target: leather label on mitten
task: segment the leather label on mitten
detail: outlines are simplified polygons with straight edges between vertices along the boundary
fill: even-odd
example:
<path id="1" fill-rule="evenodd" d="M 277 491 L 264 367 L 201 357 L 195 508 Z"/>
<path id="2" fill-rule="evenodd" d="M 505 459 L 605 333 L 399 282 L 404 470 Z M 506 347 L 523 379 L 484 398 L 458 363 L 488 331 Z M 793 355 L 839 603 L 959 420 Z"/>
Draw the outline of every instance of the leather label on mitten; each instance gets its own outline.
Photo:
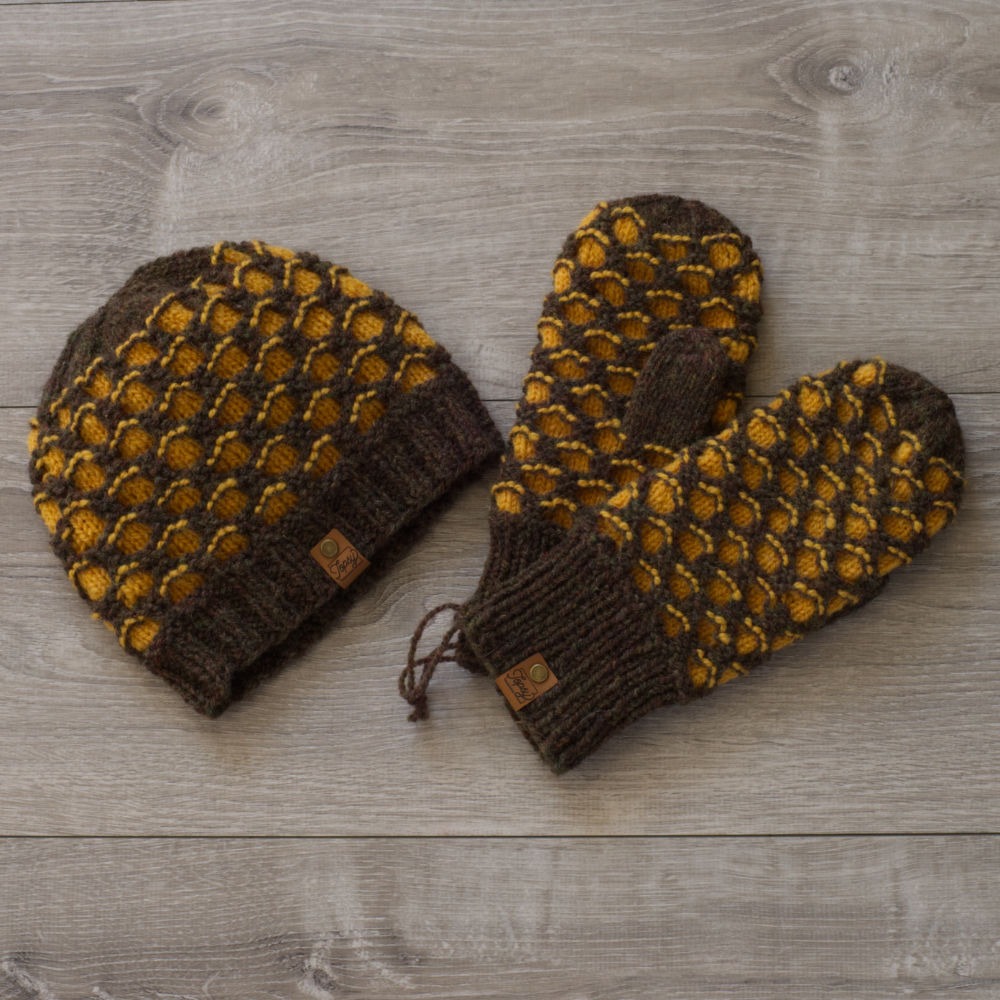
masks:
<path id="1" fill-rule="evenodd" d="M 558 683 L 558 679 L 540 654 L 533 654 L 496 678 L 496 683 L 512 708 L 516 711 L 526 706 L 540 695 L 548 691 Z"/>
<path id="2" fill-rule="evenodd" d="M 310 554 L 338 586 L 345 589 L 371 564 L 340 531 L 333 529 L 310 550 Z"/>

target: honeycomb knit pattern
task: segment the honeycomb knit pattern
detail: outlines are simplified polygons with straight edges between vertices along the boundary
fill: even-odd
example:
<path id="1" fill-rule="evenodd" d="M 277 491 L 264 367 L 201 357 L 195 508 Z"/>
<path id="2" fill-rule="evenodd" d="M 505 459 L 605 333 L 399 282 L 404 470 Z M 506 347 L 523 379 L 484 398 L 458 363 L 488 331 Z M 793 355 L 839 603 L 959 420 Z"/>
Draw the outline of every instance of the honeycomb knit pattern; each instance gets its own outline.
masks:
<path id="1" fill-rule="evenodd" d="M 756 344 L 756 326 L 760 318 L 761 267 L 749 238 L 719 213 L 697 201 L 662 195 L 646 195 L 598 204 L 566 240 L 552 270 L 553 289 L 544 302 L 536 343 L 497 483 L 493 487 L 490 520 L 490 550 L 476 594 L 477 601 L 555 546 L 584 512 L 599 507 L 624 486 L 636 482 L 646 467 L 671 461 L 674 450 L 724 426 L 736 415 L 744 393 L 746 364 Z M 482 669 L 466 643 L 460 638 L 456 658 L 470 670 Z M 652 385 L 658 397 L 647 405 L 631 405 L 644 386 Z M 647 364 L 656 377 L 641 379 Z"/>
<path id="2" fill-rule="evenodd" d="M 267 671 L 272 653 L 294 641 L 296 629 L 335 615 L 343 594 L 309 552 L 334 527 L 370 561 L 417 526 L 431 505 L 501 451 L 502 441 L 469 381 L 413 316 L 339 266 L 259 242 L 218 244 L 159 259 L 139 269 L 118 293 L 72 335 L 47 385 L 28 440 L 34 501 L 73 583 L 124 647 L 175 686 L 200 711 L 215 716 Z"/>
<path id="3" fill-rule="evenodd" d="M 750 670 L 774 652 L 875 596 L 893 570 L 911 560 L 955 515 L 963 484 L 964 454 L 960 429 L 950 399 L 920 375 L 877 359 L 842 364 L 823 375 L 801 379 L 771 402 L 648 469 L 575 524 L 561 545 L 463 608 L 457 620 L 474 655 L 493 678 L 535 654 L 544 657 L 559 683 L 513 714 L 524 735 L 557 773 L 575 765 L 613 733 L 656 707 L 701 696 Z"/>

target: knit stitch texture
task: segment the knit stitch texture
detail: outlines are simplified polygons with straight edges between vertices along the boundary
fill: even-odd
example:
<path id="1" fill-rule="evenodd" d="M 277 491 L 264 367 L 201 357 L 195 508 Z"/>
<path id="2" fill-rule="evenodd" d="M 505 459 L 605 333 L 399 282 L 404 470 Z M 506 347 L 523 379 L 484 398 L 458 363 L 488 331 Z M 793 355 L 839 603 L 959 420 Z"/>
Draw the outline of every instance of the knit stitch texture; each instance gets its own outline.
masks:
<path id="1" fill-rule="evenodd" d="M 257 241 L 194 249 L 148 263 L 71 336 L 47 384 L 29 439 L 34 501 L 73 583 L 125 648 L 176 687 L 199 711 L 215 716 L 339 613 L 345 595 L 310 555 L 310 549 L 335 527 L 371 562 L 400 547 L 450 490 L 500 452 L 503 443 L 468 379 L 412 315 L 341 267 Z"/>
<path id="2" fill-rule="evenodd" d="M 662 458 L 576 523 L 561 544 L 460 611 L 458 621 L 476 658 L 493 678 L 537 653 L 544 657 L 559 683 L 512 714 L 525 736 L 557 773 L 577 764 L 616 731 L 655 708 L 701 696 L 746 673 L 776 651 L 874 597 L 894 570 L 913 559 L 955 515 L 962 490 L 964 454 L 960 429 L 950 399 L 920 375 L 877 359 L 842 364 L 821 376 L 802 378 L 767 406 L 756 408 L 718 433 Z"/>
<path id="3" fill-rule="evenodd" d="M 535 346 L 497 483 L 493 486 L 490 519 L 491 548 L 474 599 L 479 600 L 559 543 L 583 513 L 602 505 L 623 486 L 636 482 L 646 464 L 723 426 L 736 414 L 744 393 L 746 363 L 755 346 L 760 310 L 761 267 L 750 240 L 722 215 L 698 201 L 655 194 L 599 203 L 567 238 L 552 270 L 553 289 L 544 302 Z M 459 640 L 456 659 L 472 671 L 482 669 L 464 640 Z M 648 365 L 655 377 L 643 376 Z"/>

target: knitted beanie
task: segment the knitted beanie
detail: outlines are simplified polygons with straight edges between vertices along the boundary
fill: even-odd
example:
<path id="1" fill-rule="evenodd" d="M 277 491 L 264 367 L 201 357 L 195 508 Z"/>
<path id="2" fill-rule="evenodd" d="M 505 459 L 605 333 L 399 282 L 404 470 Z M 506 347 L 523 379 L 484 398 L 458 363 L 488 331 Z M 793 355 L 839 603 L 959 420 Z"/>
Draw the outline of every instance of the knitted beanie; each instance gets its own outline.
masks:
<path id="1" fill-rule="evenodd" d="M 265 243 L 224 243 L 167 256 L 140 268 L 110 300 L 72 334 L 47 384 L 29 439 L 34 502 L 76 587 L 125 648 L 177 688 L 199 711 L 216 716 L 272 666 L 276 654 L 336 615 L 347 586 L 429 515 L 429 506 L 501 451 L 502 441 L 469 380 L 413 316 L 339 266 Z"/>
<path id="2" fill-rule="evenodd" d="M 563 543 L 460 612 L 456 626 L 505 697 L 519 728 L 557 773 L 575 765 L 617 730 L 658 706 L 687 701 L 747 672 L 771 654 L 873 597 L 893 570 L 912 559 L 954 517 L 961 494 L 964 454 L 960 429 L 950 399 L 919 374 L 876 360 L 843 364 L 821 376 L 801 379 L 773 401 L 649 469 L 576 524 Z"/>
<path id="3" fill-rule="evenodd" d="M 698 201 L 654 194 L 599 203 L 567 238 L 553 268 L 553 291 L 545 298 L 529 369 L 493 496 L 490 518 L 490 550 L 475 597 L 481 599 L 558 543 L 582 512 L 604 503 L 623 486 L 636 481 L 653 452 L 661 456 L 723 426 L 735 416 L 744 392 L 746 363 L 756 343 L 755 329 L 760 317 L 761 266 L 750 240 L 724 216 Z M 646 365 L 656 370 L 656 378 L 644 382 L 658 394 L 649 406 L 632 406 Z M 471 670 L 481 669 L 465 643 L 459 639 L 456 659 Z"/>

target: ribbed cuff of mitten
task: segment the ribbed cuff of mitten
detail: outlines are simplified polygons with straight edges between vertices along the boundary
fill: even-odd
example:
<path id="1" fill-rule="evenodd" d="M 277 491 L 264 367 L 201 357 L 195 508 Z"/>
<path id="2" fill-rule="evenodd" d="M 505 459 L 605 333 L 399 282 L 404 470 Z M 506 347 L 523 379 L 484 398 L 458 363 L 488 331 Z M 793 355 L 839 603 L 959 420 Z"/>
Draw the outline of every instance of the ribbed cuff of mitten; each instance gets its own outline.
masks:
<path id="1" fill-rule="evenodd" d="M 339 613 L 346 595 L 310 555 L 310 551 L 332 528 L 339 530 L 376 570 L 382 550 L 398 554 L 398 543 L 428 513 L 428 508 L 502 451 L 502 440 L 468 378 L 456 367 L 450 367 L 425 387 L 418 387 L 384 417 L 368 436 L 369 449 L 362 460 L 352 461 L 348 476 L 331 478 L 327 489 L 313 491 L 301 506 L 228 563 L 225 570 L 176 609 L 142 657 L 148 667 L 171 683 L 197 710 L 214 717 L 242 695 L 267 668 L 267 653 L 290 637 L 308 618 Z"/>
<path id="2" fill-rule="evenodd" d="M 684 672 L 677 669 L 677 655 L 656 622 L 654 611 L 638 598 L 633 584 L 603 550 L 603 540 L 587 538 L 559 546 L 485 600 L 467 605 L 460 616 L 466 641 L 488 674 L 494 679 L 528 658 L 540 654 L 558 680 L 555 686 L 511 714 L 523 733 L 554 772 L 560 773 L 574 766 L 620 728 L 662 704 L 685 700 L 692 695 Z"/>

